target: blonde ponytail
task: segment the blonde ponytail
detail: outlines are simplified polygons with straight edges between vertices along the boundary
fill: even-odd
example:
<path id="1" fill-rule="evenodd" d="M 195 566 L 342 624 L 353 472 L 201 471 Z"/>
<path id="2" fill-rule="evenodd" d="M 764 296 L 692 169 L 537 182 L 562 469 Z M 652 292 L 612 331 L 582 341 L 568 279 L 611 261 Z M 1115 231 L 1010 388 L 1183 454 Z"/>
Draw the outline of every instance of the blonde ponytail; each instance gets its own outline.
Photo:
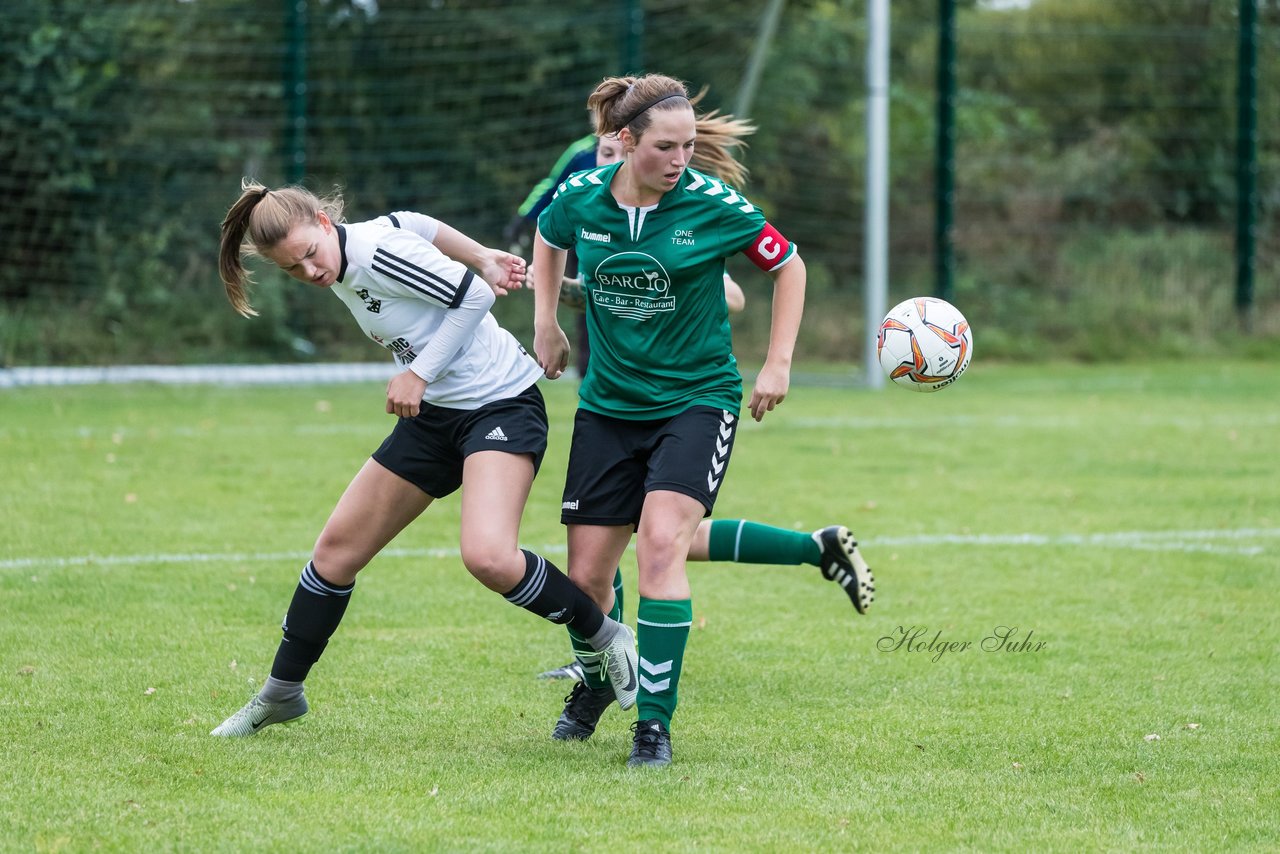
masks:
<path id="1" fill-rule="evenodd" d="M 248 286 L 253 280 L 242 260 L 245 254 L 258 254 L 284 240 L 295 225 L 317 222 L 319 212 L 324 211 L 335 224 L 341 222 L 344 204 L 340 193 L 336 190 L 328 196 L 320 197 L 305 188 L 293 186 L 272 190 L 248 177 L 241 181 L 241 195 L 229 210 L 221 225 L 219 257 L 219 271 L 229 302 L 238 313 L 246 317 L 257 316 L 248 299 Z"/>

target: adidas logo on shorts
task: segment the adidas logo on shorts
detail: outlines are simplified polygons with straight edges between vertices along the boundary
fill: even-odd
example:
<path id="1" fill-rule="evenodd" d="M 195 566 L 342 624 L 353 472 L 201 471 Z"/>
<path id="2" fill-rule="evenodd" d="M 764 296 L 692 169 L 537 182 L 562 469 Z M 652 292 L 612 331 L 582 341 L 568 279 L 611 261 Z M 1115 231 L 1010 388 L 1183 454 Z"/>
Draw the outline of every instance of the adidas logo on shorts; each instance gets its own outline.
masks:
<path id="1" fill-rule="evenodd" d="M 508 438 L 502 430 L 501 427 L 496 427 L 484 437 L 486 440 L 497 441 L 508 441 Z"/>

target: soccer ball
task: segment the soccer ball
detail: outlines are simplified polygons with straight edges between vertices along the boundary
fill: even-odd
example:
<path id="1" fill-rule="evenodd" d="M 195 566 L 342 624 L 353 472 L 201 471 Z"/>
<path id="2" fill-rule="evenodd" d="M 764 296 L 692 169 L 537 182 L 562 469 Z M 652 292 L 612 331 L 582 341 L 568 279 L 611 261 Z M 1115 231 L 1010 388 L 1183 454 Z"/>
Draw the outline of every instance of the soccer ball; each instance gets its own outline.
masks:
<path id="1" fill-rule="evenodd" d="M 972 331 L 966 319 L 954 306 L 943 300 L 930 297 L 916 297 L 902 302 L 889 311 L 880 325 L 877 338 L 877 353 L 879 361 L 889 378 L 899 385 L 920 392 L 933 392 L 946 387 L 960 378 L 971 360 L 973 345 Z"/>

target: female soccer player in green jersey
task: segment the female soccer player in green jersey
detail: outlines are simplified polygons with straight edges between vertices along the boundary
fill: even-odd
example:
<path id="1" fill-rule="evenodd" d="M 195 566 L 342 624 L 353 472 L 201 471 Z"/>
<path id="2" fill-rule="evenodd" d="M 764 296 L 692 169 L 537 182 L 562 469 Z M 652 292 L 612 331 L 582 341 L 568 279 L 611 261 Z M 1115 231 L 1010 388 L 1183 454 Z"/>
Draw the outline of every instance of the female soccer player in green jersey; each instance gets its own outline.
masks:
<path id="1" fill-rule="evenodd" d="M 743 126 L 728 117 L 698 116 L 684 83 L 664 75 L 605 79 L 587 101 L 599 118 L 599 133 L 618 137 L 626 154 L 623 162 L 571 176 L 539 219 L 539 239 L 535 243 L 535 355 L 549 378 L 558 378 L 567 366 L 568 342 L 554 314 L 568 248 L 577 251 L 585 289 L 592 357 L 582 381 L 562 505 L 562 521 L 568 526 L 569 576 L 604 608 L 613 602 L 612 582 L 619 559 L 635 532 L 639 582 L 640 699 L 629 766 L 663 766 L 671 762 L 670 726 L 692 611 L 685 561 L 702 517 L 710 514 L 727 469 L 743 398 L 742 382 L 732 350 L 723 284 L 724 260 L 740 251 L 775 280 L 769 350 L 748 406 L 757 422 L 784 400 L 789 387 L 790 365 L 803 308 L 806 269 L 796 250 L 735 187 L 745 175 L 730 153 Z M 587 702 L 574 691 L 555 729 L 556 738 L 588 738 L 607 704 Z M 860 558 L 849 575 L 864 605 L 871 601 L 873 579 Z M 701 161 L 717 166 L 720 177 L 688 168 L 696 141 Z"/>
<path id="2" fill-rule="evenodd" d="M 845 526 L 830 525 L 813 532 L 791 530 L 746 520 L 722 519 L 704 519 L 699 525 L 691 544 L 688 562 L 706 561 L 782 565 L 811 565 L 821 568 L 823 577 L 840 585 L 860 614 L 864 613 L 871 597 L 857 585 L 854 564 L 861 561 L 856 542 Z M 612 703 L 608 686 L 599 678 L 593 682 L 585 676 L 582 664 L 575 658 L 566 664 L 539 674 L 539 679 L 571 679 L 585 684 L 576 685 L 566 701 L 574 701 L 574 710 L 585 708 L 593 721 L 599 718 L 595 705 Z M 567 276 L 562 280 L 560 304 L 572 310 L 585 327 L 585 293 L 581 278 Z M 614 135 L 596 137 L 595 166 L 606 166 L 623 161 L 622 143 Z M 745 293 L 726 271 L 724 278 L 726 308 L 730 315 L 740 313 L 745 308 Z M 623 588 L 620 571 L 614 576 L 615 613 L 622 614 Z M 691 167 L 719 175 L 716 163 L 701 164 L 696 148 Z M 589 364 L 583 353 L 586 343 L 585 328 L 579 342 L 578 365 Z M 743 122 L 735 126 L 739 133 L 752 132 L 751 126 Z M 710 151 L 722 150 L 715 146 L 707 146 Z"/>

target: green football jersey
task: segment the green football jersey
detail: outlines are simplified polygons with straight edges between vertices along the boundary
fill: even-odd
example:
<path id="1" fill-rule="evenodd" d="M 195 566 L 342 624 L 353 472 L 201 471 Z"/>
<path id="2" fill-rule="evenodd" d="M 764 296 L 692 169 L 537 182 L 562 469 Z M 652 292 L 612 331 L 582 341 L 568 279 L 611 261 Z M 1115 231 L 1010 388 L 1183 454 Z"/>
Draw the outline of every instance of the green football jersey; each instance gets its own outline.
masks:
<path id="1" fill-rule="evenodd" d="M 781 242 L 764 237 L 764 245 L 773 247 L 766 269 L 777 269 L 792 258 L 796 250 L 779 237 L 758 209 L 732 187 L 689 168 L 654 207 L 637 208 L 621 205 L 608 189 L 619 163 L 571 175 L 539 218 L 539 233 L 553 247 L 576 250 L 587 299 L 586 315 L 591 357 L 579 390 L 581 407 L 612 417 L 637 420 L 667 418 L 700 404 L 738 412 L 742 401 L 742 381 L 733 352 L 723 281 L 725 259 L 750 247 L 766 230 Z"/>

